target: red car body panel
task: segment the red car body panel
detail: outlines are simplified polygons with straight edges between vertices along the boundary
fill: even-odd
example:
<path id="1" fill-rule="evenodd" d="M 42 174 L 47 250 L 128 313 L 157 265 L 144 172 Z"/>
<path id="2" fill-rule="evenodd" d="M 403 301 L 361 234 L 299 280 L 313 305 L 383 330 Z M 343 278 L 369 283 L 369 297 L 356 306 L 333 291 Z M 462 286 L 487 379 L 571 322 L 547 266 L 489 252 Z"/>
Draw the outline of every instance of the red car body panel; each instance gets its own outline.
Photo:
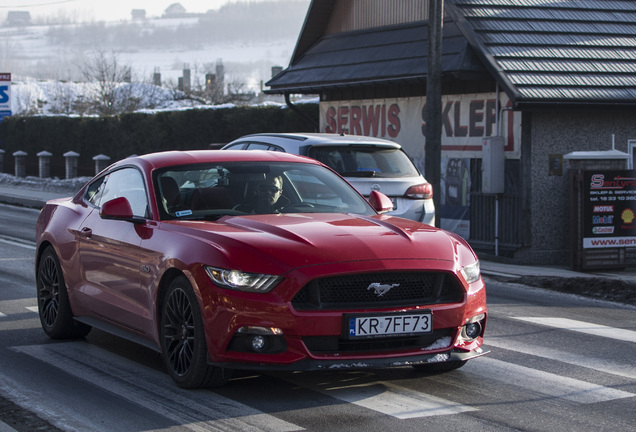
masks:
<path id="1" fill-rule="evenodd" d="M 160 220 L 153 175 L 154 170 L 174 165 L 207 163 L 217 161 L 261 161 L 321 164 L 309 159 L 283 153 L 247 151 L 202 151 L 198 152 L 168 152 L 121 160 L 105 171 L 131 165 L 140 170 L 146 183 L 150 217 L 141 223 L 101 218 L 100 209 L 86 203 L 84 187 L 75 197 L 50 201 L 43 209 L 36 228 L 39 253 L 48 245 L 53 246 L 61 264 L 73 315 L 97 319 L 143 338 L 160 350 L 158 309 L 162 286 L 174 274 L 184 274 L 194 289 L 205 326 L 209 359 L 213 364 L 249 367 L 305 367 L 302 361 L 315 361 L 330 364 L 351 360 L 395 359 L 404 361 L 422 354 L 465 352 L 476 356 L 482 353 L 483 333 L 469 342 L 461 341 L 460 330 L 470 319 L 482 315 L 484 325 L 487 315 L 485 286 L 481 278 L 469 284 L 460 275 L 460 269 L 477 261 L 477 257 L 465 240 L 453 234 L 414 221 L 379 215 L 369 216 L 344 213 L 314 214 L 297 213 L 287 214 L 225 216 L 215 221 Z M 299 310 L 292 304 L 295 294 L 312 280 L 338 275 L 379 274 L 396 271 L 443 272 L 460 285 L 463 295 L 456 301 L 446 303 L 339 310 Z M 356 352 L 310 352 L 303 338 L 343 336 L 343 315 L 352 313 L 401 312 L 431 310 L 434 330 L 448 329 L 447 336 L 428 347 Z M 271 292 L 261 293 L 234 291 L 215 285 L 205 272 L 205 265 L 262 274 L 279 275 L 284 278 Z M 228 349 L 238 329 L 253 326 L 281 329 L 288 347 L 283 353 L 259 354 Z"/>

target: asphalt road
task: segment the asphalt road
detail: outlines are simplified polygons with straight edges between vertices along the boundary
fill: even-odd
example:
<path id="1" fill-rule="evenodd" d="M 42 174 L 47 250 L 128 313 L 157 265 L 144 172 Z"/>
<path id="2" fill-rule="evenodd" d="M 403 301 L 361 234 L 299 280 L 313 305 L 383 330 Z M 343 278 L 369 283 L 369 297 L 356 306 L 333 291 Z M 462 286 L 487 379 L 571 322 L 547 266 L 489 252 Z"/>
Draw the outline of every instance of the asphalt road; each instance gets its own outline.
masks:
<path id="1" fill-rule="evenodd" d="M 166 374 L 156 353 L 95 330 L 82 341 L 62 342 L 49 340 L 40 329 L 36 308 L 33 264 L 35 211 L 0 205 L 0 394 L 5 398 L 0 405 L 0 419 L 19 430 L 110 431 L 224 431 L 363 431 L 367 432 L 441 430 L 466 431 L 559 430 L 578 431 L 601 430 L 632 430 L 636 420 L 636 367 L 633 360 L 636 353 L 636 308 L 487 279 L 489 314 L 485 338 L 492 352 L 451 373 L 426 376 L 409 368 L 311 373 L 241 373 L 222 389 L 190 391 L 177 388 Z"/>

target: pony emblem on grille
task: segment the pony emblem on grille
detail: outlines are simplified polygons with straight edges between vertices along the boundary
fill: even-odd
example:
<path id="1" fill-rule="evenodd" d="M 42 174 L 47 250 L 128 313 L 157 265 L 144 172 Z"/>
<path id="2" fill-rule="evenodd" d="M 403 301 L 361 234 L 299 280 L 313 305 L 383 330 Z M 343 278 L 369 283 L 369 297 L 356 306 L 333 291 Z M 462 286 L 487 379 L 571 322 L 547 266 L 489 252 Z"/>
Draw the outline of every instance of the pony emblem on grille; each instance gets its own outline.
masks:
<path id="1" fill-rule="evenodd" d="M 383 296 L 384 295 L 390 291 L 393 287 L 397 287 L 401 284 L 393 284 L 389 285 L 389 284 L 372 283 L 367 287 L 367 291 L 373 289 L 375 294 L 379 297 Z"/>

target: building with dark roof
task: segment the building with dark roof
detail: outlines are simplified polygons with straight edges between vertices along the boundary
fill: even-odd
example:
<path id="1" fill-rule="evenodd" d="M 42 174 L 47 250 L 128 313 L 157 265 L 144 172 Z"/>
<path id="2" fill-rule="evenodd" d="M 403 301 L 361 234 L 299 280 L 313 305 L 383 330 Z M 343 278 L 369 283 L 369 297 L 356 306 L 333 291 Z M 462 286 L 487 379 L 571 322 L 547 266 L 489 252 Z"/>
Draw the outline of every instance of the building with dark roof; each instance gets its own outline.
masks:
<path id="1" fill-rule="evenodd" d="M 7 15 L 6 24 L 8 26 L 26 26 L 31 24 L 31 19 L 29 11 L 9 11 Z"/>
<path id="2" fill-rule="evenodd" d="M 573 152 L 620 150 L 617 165 L 632 167 L 636 136 L 636 2 L 621 0 L 446 0 L 442 44 L 442 149 L 441 226 L 465 236 L 478 251 L 509 257 L 518 262 L 541 264 L 567 263 L 570 252 L 570 195 L 568 170 L 577 162 L 567 156 Z M 378 136 L 398 141 L 424 172 L 426 88 L 428 61 L 428 0 L 312 0 L 289 66 L 267 83 L 270 94 L 320 94 L 320 131 Z M 504 142 L 503 195 L 485 192 L 482 171 L 484 142 L 488 143 L 500 136 Z"/>

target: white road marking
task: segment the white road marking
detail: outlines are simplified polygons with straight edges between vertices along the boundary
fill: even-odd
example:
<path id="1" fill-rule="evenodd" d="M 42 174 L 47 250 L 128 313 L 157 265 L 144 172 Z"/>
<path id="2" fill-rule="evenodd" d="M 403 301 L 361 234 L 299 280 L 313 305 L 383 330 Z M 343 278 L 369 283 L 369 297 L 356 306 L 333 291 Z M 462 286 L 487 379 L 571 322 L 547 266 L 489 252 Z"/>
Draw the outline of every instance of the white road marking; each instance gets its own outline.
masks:
<path id="1" fill-rule="evenodd" d="M 334 398 L 391 416 L 400 419 L 406 419 L 442 415 L 451 415 L 471 411 L 476 411 L 477 409 L 390 383 L 382 381 L 376 381 L 369 383 L 329 387 L 313 383 L 299 375 L 286 379 L 290 382 Z"/>
<path id="2" fill-rule="evenodd" d="M 304 430 L 300 426 L 287 422 L 236 401 L 211 392 L 194 392 L 178 388 L 166 374 L 146 367 L 107 351 L 84 342 L 68 342 L 62 343 L 11 347 L 13 350 L 26 354 L 104 389 L 145 408 L 160 414 L 182 426 L 194 431 L 264 431 L 279 432 Z"/>
<path id="3" fill-rule="evenodd" d="M 31 307 L 26 307 L 26 309 L 30 311 L 35 313 L 39 313 L 38 306 L 29 306 Z"/>
<path id="4" fill-rule="evenodd" d="M 487 357 L 482 357 L 476 361 L 469 362 L 463 369 L 481 377 L 528 389 L 552 397 L 571 401 L 583 404 L 588 404 L 608 401 L 616 399 L 635 397 L 635 394 L 550 373 L 518 365 Z"/>
<path id="5" fill-rule="evenodd" d="M 2 317 L 6 317 L 7 315 L 1 312 L 0 313 L 0 319 Z"/>
<path id="6" fill-rule="evenodd" d="M 205 394 L 205 400 L 189 398 L 190 393 L 177 388 L 167 376 L 84 342 L 65 343 L 16 347 L 11 348 L 32 356 L 157 412 L 195 431 L 212 430 L 227 430 L 246 431 L 255 428 L 259 430 L 284 431 L 303 430 L 300 427 L 213 393 Z M 475 408 L 433 396 L 385 381 L 339 385 L 328 382 L 316 383 L 309 375 L 297 374 L 285 379 L 297 385 L 346 402 L 400 419 L 406 419 L 442 415 L 451 415 L 478 410 Z M 490 379 L 526 389 L 555 398 L 585 404 L 635 397 L 635 394 L 506 362 L 489 357 L 483 357 L 475 362 L 469 362 L 462 370 Z M 508 344 L 497 338 L 485 341 L 488 345 L 575 365 L 636 380 L 636 367 L 619 363 L 577 355 L 554 349 L 520 343 Z M 567 330 L 630 341 L 636 332 L 561 318 L 521 317 L 515 319 Z M 37 305 L 26 309 L 38 313 Z"/>
<path id="7" fill-rule="evenodd" d="M 6 236 L 0 236 L 0 243 L 3 243 L 15 246 L 21 247 L 32 250 L 36 250 L 36 245 L 32 242 L 27 242 L 23 240 Z"/>
<path id="8" fill-rule="evenodd" d="M 629 342 L 636 343 L 636 331 L 627 330 L 608 326 L 601 325 L 563 318 L 543 317 L 511 317 L 514 319 L 560 329 L 572 331 Z"/>
<path id="9" fill-rule="evenodd" d="M 487 338 L 485 342 L 488 347 L 495 347 L 557 361 L 598 371 L 635 380 L 636 380 L 636 365 L 616 362 L 606 359 L 595 358 L 588 356 L 583 356 L 559 350 L 515 342 L 507 342 L 504 340 L 496 338 Z"/>

